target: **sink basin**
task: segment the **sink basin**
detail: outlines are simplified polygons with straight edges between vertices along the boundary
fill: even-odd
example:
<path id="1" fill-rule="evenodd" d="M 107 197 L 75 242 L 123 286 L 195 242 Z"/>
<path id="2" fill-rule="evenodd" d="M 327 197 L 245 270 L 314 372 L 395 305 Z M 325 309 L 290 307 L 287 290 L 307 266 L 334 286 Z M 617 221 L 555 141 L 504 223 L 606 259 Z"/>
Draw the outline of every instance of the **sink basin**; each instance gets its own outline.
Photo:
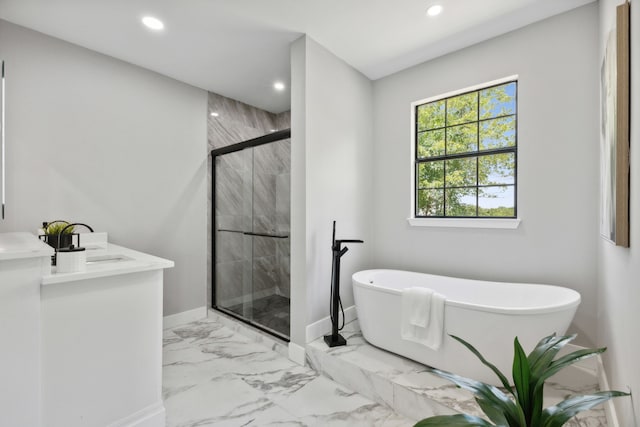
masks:
<path id="1" fill-rule="evenodd" d="M 114 254 L 107 255 L 95 256 L 87 257 L 87 264 L 110 263 L 116 262 L 131 261 L 135 259 L 124 255 Z"/>

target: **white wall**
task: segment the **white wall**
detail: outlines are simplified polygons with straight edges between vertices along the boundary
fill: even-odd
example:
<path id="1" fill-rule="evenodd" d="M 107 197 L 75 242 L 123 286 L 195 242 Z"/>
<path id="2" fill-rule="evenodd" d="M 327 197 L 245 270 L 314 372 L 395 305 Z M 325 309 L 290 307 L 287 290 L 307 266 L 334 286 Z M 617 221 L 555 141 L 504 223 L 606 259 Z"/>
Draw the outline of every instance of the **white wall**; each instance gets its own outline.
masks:
<path id="1" fill-rule="evenodd" d="M 608 350 L 604 355 L 605 366 L 611 388 L 626 391 L 630 390 L 637 395 L 640 391 L 640 370 L 637 365 L 640 358 L 640 343 L 638 339 L 638 326 L 640 322 L 640 203 L 640 125 L 640 48 L 635 41 L 640 40 L 640 3 L 633 1 L 631 7 L 631 139 L 630 162 L 631 166 L 630 187 L 630 249 L 617 247 L 602 239 L 598 239 L 599 259 L 598 326 L 598 345 L 607 346 Z M 637 396 L 632 399 L 628 398 L 619 398 L 614 401 L 621 426 L 638 426 L 638 414 L 640 414 L 640 400 Z M 601 0 L 599 4 L 600 10 L 600 62 L 603 54 L 608 31 L 615 23 L 615 7 L 622 1 L 614 0 Z"/>
<path id="2" fill-rule="evenodd" d="M 307 304 L 306 262 L 307 258 L 306 224 L 306 147 L 307 133 L 306 118 L 307 114 L 306 99 L 306 73 L 307 68 L 306 53 L 307 37 L 301 37 L 292 43 L 290 56 L 291 64 L 291 178 L 290 255 L 290 341 L 303 347 L 306 343 L 306 327 L 308 323 Z"/>
<path id="3" fill-rule="evenodd" d="M 596 284 L 598 208 L 598 95 L 599 67 L 597 57 L 597 4 L 591 4 L 381 79 L 374 83 L 374 162 L 371 169 L 373 178 L 374 264 L 381 268 L 396 268 L 462 277 L 503 281 L 543 283 L 567 286 L 580 291 L 583 299 L 572 329 L 580 333 L 580 342 L 587 344 L 595 341 Z M 518 216 L 523 220 L 517 230 L 500 230 L 410 227 L 405 220 L 410 216 L 411 180 L 411 102 L 515 74 L 519 75 L 518 94 Z"/>
<path id="4" fill-rule="evenodd" d="M 372 130 L 372 84 L 367 78 L 307 36 L 293 43 L 292 50 L 292 169 L 292 245 L 291 251 L 292 275 L 292 340 L 300 345 L 303 331 L 295 329 L 329 316 L 332 220 L 337 220 L 337 238 L 364 239 L 365 245 L 348 244 L 350 251 L 342 258 L 341 293 L 344 308 L 354 304 L 350 278 L 354 272 L 370 266 L 371 237 L 371 201 L 372 197 L 371 174 L 372 154 L 371 150 Z M 306 298 L 306 304 L 300 304 L 298 298 Z"/>
<path id="5" fill-rule="evenodd" d="M 168 315 L 205 305 L 206 260 L 206 128 L 207 92 L 132 65 L 0 20 L 0 57 L 6 60 L 7 88 L 7 219 L 0 222 L 0 231 L 35 231 L 43 221 L 62 219 L 88 223 L 97 231 L 107 231 L 112 242 L 174 260 L 177 266 L 165 272 L 164 314 Z"/>

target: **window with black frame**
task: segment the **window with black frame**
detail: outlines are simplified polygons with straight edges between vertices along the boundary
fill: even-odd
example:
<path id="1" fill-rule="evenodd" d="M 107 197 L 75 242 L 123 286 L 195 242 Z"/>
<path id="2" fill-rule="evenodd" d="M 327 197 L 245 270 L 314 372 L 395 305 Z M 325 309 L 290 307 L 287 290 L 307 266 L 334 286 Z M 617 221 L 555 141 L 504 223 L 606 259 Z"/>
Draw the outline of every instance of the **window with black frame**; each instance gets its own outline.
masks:
<path id="1" fill-rule="evenodd" d="M 434 217 L 443 218 L 515 218 L 517 214 L 516 198 L 517 186 L 517 81 L 513 80 L 452 96 L 433 99 L 415 105 L 415 202 L 414 213 L 416 218 Z"/>

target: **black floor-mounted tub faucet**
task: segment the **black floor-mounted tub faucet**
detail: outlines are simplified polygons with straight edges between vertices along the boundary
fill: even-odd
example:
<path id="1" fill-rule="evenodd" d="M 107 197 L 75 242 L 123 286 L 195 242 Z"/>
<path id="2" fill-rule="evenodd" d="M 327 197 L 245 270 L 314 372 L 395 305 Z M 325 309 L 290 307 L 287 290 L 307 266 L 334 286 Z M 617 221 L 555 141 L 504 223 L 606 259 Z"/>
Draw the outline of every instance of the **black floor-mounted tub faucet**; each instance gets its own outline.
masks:
<path id="1" fill-rule="evenodd" d="M 336 221 L 333 221 L 332 248 L 333 259 L 332 264 L 331 287 L 330 315 L 332 323 L 332 334 L 324 336 L 324 340 L 329 347 L 343 346 L 346 345 L 346 339 L 338 333 L 344 326 L 344 311 L 342 310 L 343 323 L 342 327 L 339 327 L 339 321 L 338 317 L 339 313 L 338 308 L 342 309 L 342 305 L 340 297 L 340 267 L 341 257 L 350 249 L 341 247 L 343 243 L 364 243 L 363 240 L 351 239 L 343 239 L 335 240 L 336 228 Z"/>

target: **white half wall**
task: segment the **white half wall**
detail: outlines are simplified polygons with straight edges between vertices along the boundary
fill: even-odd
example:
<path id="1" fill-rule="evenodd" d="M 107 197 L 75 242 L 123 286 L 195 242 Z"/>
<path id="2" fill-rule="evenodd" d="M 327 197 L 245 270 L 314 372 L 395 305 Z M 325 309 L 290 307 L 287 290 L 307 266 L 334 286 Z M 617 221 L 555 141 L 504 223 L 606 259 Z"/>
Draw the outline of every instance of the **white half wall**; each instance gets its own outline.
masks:
<path id="1" fill-rule="evenodd" d="M 373 259 L 376 268 L 395 268 L 474 279 L 552 284 L 570 287 L 582 293 L 582 302 L 571 329 L 580 334 L 579 342 L 586 345 L 595 342 L 596 316 L 596 284 L 598 209 L 598 96 L 599 68 L 597 55 L 598 9 L 594 3 L 537 23 L 414 67 L 374 82 L 374 160 L 371 168 L 374 192 L 372 211 L 374 232 Z M 407 222 L 411 208 L 411 102 L 505 77 L 518 74 L 518 215 L 522 221 L 518 229 L 487 229 L 410 227 Z"/>
<path id="2" fill-rule="evenodd" d="M 344 307 L 353 305 L 351 274 L 370 266 L 371 243 L 371 201 L 373 196 L 371 181 L 371 166 L 373 159 L 371 148 L 372 134 L 372 83 L 363 75 L 305 35 L 293 43 L 291 52 L 292 70 L 292 232 L 291 263 L 292 299 L 292 342 L 299 344 L 305 344 L 305 327 L 329 315 L 330 284 L 332 259 L 331 254 L 332 220 L 337 220 L 337 239 L 363 239 L 365 244 L 348 244 L 349 251 L 342 259 L 341 282 L 341 294 Z"/>
<path id="3" fill-rule="evenodd" d="M 618 247 L 603 239 L 598 239 L 599 259 L 598 314 L 597 335 L 598 345 L 607 347 L 608 351 L 602 355 L 610 387 L 617 390 L 630 391 L 636 394 L 634 398 L 620 398 L 613 400 L 621 426 L 636 426 L 640 424 L 640 400 L 637 396 L 640 391 L 640 370 L 637 365 L 640 358 L 640 342 L 638 338 L 638 325 L 640 325 L 640 127 L 640 47 L 637 42 L 640 38 L 640 2 L 631 1 L 631 83 L 630 190 L 630 249 Z M 615 23 L 615 7 L 623 2 L 615 0 L 601 0 L 599 4 L 600 12 L 600 48 L 599 65 L 603 56 L 605 42 L 609 30 Z"/>
<path id="4" fill-rule="evenodd" d="M 43 221 L 62 219 L 87 223 L 97 231 L 106 231 L 113 242 L 175 261 L 176 267 L 164 273 L 164 314 L 168 315 L 203 306 L 206 296 L 206 248 L 207 92 L 147 70 L 7 22 L 0 20 L 0 57 L 6 61 L 7 219 L 0 222 L 0 231 L 35 231 Z"/>

